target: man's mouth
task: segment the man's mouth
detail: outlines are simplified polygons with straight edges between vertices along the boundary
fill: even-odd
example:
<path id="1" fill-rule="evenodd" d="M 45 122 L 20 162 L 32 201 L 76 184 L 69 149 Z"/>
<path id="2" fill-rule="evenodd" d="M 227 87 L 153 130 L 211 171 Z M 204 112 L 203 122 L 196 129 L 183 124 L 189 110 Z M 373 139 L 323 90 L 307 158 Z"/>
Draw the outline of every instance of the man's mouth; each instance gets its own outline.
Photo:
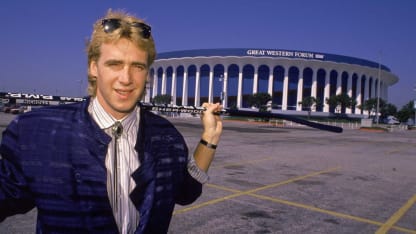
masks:
<path id="1" fill-rule="evenodd" d="M 123 98 L 127 98 L 130 94 L 132 91 L 130 90 L 125 90 L 115 89 L 116 93 L 120 95 L 119 96 Z"/>

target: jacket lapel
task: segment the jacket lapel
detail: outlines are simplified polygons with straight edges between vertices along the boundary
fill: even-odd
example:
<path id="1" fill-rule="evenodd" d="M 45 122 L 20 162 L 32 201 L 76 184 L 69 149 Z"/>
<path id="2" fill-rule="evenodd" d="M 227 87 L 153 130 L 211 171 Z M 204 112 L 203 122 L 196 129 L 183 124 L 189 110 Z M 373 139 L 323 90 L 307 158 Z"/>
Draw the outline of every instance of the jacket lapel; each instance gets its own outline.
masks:
<path id="1" fill-rule="evenodd" d="M 133 172 L 132 177 L 137 185 L 130 194 L 130 198 L 137 209 L 140 213 L 140 218 L 139 229 L 143 230 L 148 222 L 150 215 L 150 211 L 153 205 L 155 185 L 155 156 L 151 154 L 151 148 L 152 148 L 150 139 L 151 133 L 151 127 L 147 125 L 151 124 L 146 122 L 146 116 L 143 109 L 141 107 L 140 114 L 140 120 L 138 134 L 136 143 L 135 148 L 138 153 L 139 158 L 140 162 L 140 166 L 137 170 Z"/>

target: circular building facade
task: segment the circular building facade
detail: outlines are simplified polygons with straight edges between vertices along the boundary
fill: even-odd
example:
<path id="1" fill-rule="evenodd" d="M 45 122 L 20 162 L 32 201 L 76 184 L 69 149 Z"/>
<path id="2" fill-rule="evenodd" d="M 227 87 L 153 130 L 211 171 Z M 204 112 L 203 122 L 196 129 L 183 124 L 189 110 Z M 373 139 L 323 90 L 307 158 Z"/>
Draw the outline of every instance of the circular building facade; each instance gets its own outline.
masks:
<path id="1" fill-rule="evenodd" d="M 321 104 L 317 105 L 311 110 L 317 114 L 324 115 L 338 111 L 342 113 L 358 115 L 367 114 L 357 107 L 369 99 L 379 97 L 388 101 L 388 87 L 398 82 L 398 77 L 392 73 L 388 67 L 372 61 L 346 56 L 305 51 L 298 51 L 271 49 L 202 49 L 200 50 L 189 50 L 160 53 L 151 68 L 145 101 L 150 102 L 154 96 L 166 94 L 172 96 L 172 105 L 199 106 L 204 102 L 222 102 L 225 108 L 236 107 L 240 109 L 251 108 L 248 103 L 249 96 L 255 93 L 268 93 L 272 96 L 271 106 L 272 112 L 302 113 L 305 109 L 299 103 L 306 97 L 316 97 Z M 357 102 L 354 107 L 337 110 L 329 107 L 325 100 L 330 97 L 339 94 L 346 94 Z"/>

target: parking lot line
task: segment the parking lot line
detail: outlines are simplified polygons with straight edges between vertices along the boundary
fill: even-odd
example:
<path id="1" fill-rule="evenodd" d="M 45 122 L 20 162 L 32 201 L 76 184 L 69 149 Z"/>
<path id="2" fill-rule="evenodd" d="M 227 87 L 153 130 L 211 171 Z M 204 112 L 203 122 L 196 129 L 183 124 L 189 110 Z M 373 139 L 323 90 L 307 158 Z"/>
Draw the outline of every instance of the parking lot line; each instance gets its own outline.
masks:
<path id="1" fill-rule="evenodd" d="M 285 200 L 268 196 L 261 195 L 257 194 L 248 194 L 251 196 L 259 198 L 264 200 L 268 200 L 274 202 L 296 207 L 314 211 L 338 217 L 357 221 L 374 225 L 381 226 L 383 223 L 356 216 L 341 213 L 333 211 L 322 209 L 317 207 L 304 204 Z"/>
<path id="2" fill-rule="evenodd" d="M 302 176 L 299 176 L 291 179 L 276 183 L 260 187 L 255 189 L 249 190 L 243 193 L 249 194 L 247 193 L 254 193 L 263 190 L 276 187 L 287 184 L 297 181 L 322 174 L 328 173 L 339 170 L 341 168 L 339 167 L 333 167 L 335 168 L 330 168 L 325 170 L 319 171 Z"/>
<path id="3" fill-rule="evenodd" d="M 264 200 L 272 201 L 273 202 L 287 205 L 291 206 L 305 209 L 330 215 L 338 217 L 356 221 L 364 223 L 372 224 L 377 226 L 381 226 L 386 225 L 381 222 L 376 221 L 356 216 L 346 214 L 333 211 L 327 210 L 304 204 L 285 200 L 268 196 L 252 193 L 246 195 L 258 198 Z M 243 191 L 228 188 L 228 187 L 221 186 L 212 184 L 208 184 L 207 186 L 225 191 L 236 193 L 240 193 Z M 405 228 L 393 226 L 394 222 L 390 227 L 390 228 L 407 233 L 416 234 L 416 231 Z M 380 233 L 386 233 L 385 231 Z"/>
<path id="4" fill-rule="evenodd" d="M 376 231 L 376 234 L 383 234 L 388 232 L 394 225 L 397 221 L 399 221 L 402 216 L 416 203 L 416 194 L 415 194 L 395 213 Z M 415 234 L 416 232 L 416 231 L 414 232 Z"/>
<path id="5" fill-rule="evenodd" d="M 338 217 L 356 221 L 364 223 L 366 223 L 378 226 L 383 226 L 384 224 L 380 222 L 360 217 L 346 214 L 333 211 L 327 210 L 304 204 L 271 197 L 257 194 L 247 194 L 247 195 L 258 198 L 264 200 L 268 200 L 273 202 L 287 205 L 305 209 L 330 215 Z M 388 228 L 390 228 L 407 233 L 416 234 L 416 231 L 405 228 L 394 226 L 393 227 L 394 223 Z M 376 232 L 376 234 L 387 233 L 387 229 L 385 232 Z"/>
<path id="6" fill-rule="evenodd" d="M 242 161 L 238 163 L 231 163 L 218 165 L 214 165 L 210 166 L 210 168 L 214 168 L 225 167 L 234 166 L 250 164 L 264 161 L 271 160 L 274 158 L 272 157 L 265 157 L 267 158 L 263 158 L 254 160 L 250 160 Z"/>
<path id="7" fill-rule="evenodd" d="M 295 177 L 295 178 L 268 185 L 253 189 L 245 191 L 234 190 L 237 191 L 233 194 L 222 197 L 198 204 L 193 205 L 182 209 L 175 210 L 173 214 L 175 215 L 199 208 L 217 203 L 237 197 L 257 192 L 263 190 L 280 186 L 286 184 L 291 183 L 295 181 L 304 179 L 322 174 L 323 174 L 335 171 L 339 169 L 341 167 L 334 167 L 336 168 L 332 168 L 316 172 L 311 173 L 303 176 Z M 205 186 L 210 186 L 210 184 L 206 184 Z"/>
<path id="8" fill-rule="evenodd" d="M 378 234 L 385 233 L 390 229 L 401 231 L 405 233 L 416 234 L 416 230 L 413 230 L 401 227 L 395 226 L 394 225 L 412 206 L 416 201 L 416 194 L 385 223 L 343 213 L 323 209 L 305 204 L 285 200 L 273 197 L 257 194 L 256 192 L 284 185 L 311 177 L 339 170 L 341 167 L 335 167 L 311 173 L 306 175 L 295 177 L 291 179 L 279 182 L 253 189 L 243 191 L 219 185 L 208 183 L 205 186 L 233 193 L 229 195 L 198 204 L 181 209 L 174 210 L 174 215 L 176 215 L 200 208 L 206 206 L 211 205 L 234 198 L 245 195 L 272 202 L 304 209 L 351 220 L 363 223 L 371 224 L 380 227 L 376 233 Z"/>

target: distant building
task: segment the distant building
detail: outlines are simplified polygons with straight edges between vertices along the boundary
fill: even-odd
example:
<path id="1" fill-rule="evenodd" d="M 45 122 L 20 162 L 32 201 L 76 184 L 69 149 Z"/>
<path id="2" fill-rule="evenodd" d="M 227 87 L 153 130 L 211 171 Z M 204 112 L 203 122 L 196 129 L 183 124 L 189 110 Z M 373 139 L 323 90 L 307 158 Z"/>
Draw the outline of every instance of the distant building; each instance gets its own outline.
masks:
<path id="1" fill-rule="evenodd" d="M 378 97 L 388 101 L 388 87 L 398 82 L 398 77 L 391 72 L 389 68 L 378 63 L 358 58 L 339 55 L 302 51 L 270 49 L 249 49 L 211 49 L 189 50 L 160 53 L 151 68 L 150 75 L 151 79 L 148 85 L 145 101 L 149 102 L 154 96 L 162 94 L 170 94 L 174 105 L 193 105 L 198 106 L 204 102 L 223 102 L 224 107 L 251 108 L 248 104 L 248 96 L 254 93 L 267 92 L 272 96 L 272 111 L 276 112 L 301 113 L 304 109 L 298 104 L 304 97 L 313 96 L 321 100 L 322 104 L 312 111 L 317 115 L 326 115 L 333 112 L 325 102 L 326 98 L 339 94 L 344 93 L 356 100 L 357 106 L 343 109 L 342 113 L 354 115 L 365 114 L 357 107 L 368 99 Z"/>

